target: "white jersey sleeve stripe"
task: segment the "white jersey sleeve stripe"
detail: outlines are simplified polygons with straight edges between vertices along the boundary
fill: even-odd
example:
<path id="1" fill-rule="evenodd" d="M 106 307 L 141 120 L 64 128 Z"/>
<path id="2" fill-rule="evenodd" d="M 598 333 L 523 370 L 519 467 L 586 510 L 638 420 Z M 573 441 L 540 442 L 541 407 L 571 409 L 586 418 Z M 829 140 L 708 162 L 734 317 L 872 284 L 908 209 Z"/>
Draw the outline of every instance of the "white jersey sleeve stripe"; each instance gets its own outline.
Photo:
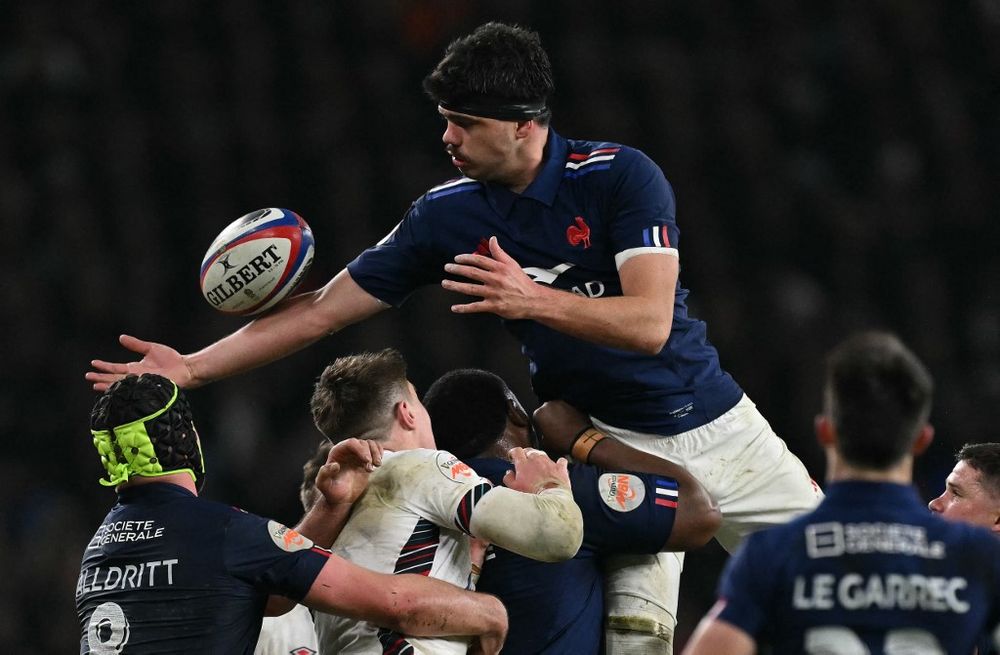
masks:
<path id="1" fill-rule="evenodd" d="M 679 251 L 675 248 L 653 247 L 639 247 L 635 248 L 627 249 L 616 254 L 615 257 L 616 268 L 620 270 L 621 266 L 629 259 L 638 255 L 658 253 L 679 257 Z"/>

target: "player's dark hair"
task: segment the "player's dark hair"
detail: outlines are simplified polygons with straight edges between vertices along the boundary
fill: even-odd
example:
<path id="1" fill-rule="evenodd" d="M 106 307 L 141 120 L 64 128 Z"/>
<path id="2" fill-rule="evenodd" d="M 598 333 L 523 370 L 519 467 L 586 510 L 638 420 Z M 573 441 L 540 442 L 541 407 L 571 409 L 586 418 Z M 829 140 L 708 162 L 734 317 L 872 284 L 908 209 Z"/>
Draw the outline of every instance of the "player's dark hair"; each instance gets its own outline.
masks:
<path id="1" fill-rule="evenodd" d="M 323 439 L 319 443 L 315 452 L 311 458 L 303 465 L 303 478 L 300 490 L 300 499 L 303 506 L 304 510 L 308 512 L 316 502 L 318 491 L 316 490 L 315 483 L 319 470 L 325 464 L 333 444 L 328 439 Z"/>
<path id="2" fill-rule="evenodd" d="M 157 374 L 145 373 L 139 376 L 128 375 L 112 384 L 96 402 L 90 416 L 90 429 L 111 431 L 115 428 L 138 420 L 162 409 L 169 403 L 175 392 L 175 384 L 170 380 Z M 201 485 L 204 478 L 204 467 L 191 407 L 182 390 L 176 389 L 177 397 L 168 410 L 145 423 L 145 428 L 160 464 L 165 472 L 182 469 L 192 469 Z"/>
<path id="3" fill-rule="evenodd" d="M 436 103 L 447 102 L 456 105 L 477 104 L 484 98 L 494 102 L 517 103 L 542 103 L 547 108 L 554 90 L 554 84 L 551 64 L 537 33 L 529 29 L 497 22 L 489 22 L 479 27 L 469 35 L 456 39 L 447 47 L 444 57 L 423 81 L 424 90 Z M 546 126 L 551 118 L 551 111 L 547 109 L 533 119 Z"/>
<path id="4" fill-rule="evenodd" d="M 328 438 L 336 443 L 348 438 L 384 440 L 394 419 L 393 412 L 397 403 L 408 398 L 407 367 L 402 355 L 393 348 L 374 353 L 369 352 L 338 358 L 324 370 L 316 383 L 311 400 L 311 411 L 316 427 Z"/>
<path id="5" fill-rule="evenodd" d="M 460 369 L 446 373 L 431 385 L 424 396 L 423 403 L 429 413 L 438 448 L 449 451 L 461 459 L 476 457 L 496 443 L 503 435 L 506 429 L 508 412 L 508 387 L 500 377 L 488 371 L 477 369 Z"/>
<path id="6" fill-rule="evenodd" d="M 975 443 L 964 445 L 956 455 L 956 461 L 965 461 L 973 468 L 980 473 L 979 483 L 993 498 L 1000 499 L 1000 443 Z"/>
<path id="7" fill-rule="evenodd" d="M 933 380 L 921 361 L 894 335 L 882 332 L 865 332 L 851 337 L 833 350 L 827 361 L 826 382 L 826 411 L 831 418 L 838 437 L 838 451 L 849 464 L 882 471 L 899 462 L 909 451 L 920 430 L 926 423 L 930 412 L 933 390 Z"/>

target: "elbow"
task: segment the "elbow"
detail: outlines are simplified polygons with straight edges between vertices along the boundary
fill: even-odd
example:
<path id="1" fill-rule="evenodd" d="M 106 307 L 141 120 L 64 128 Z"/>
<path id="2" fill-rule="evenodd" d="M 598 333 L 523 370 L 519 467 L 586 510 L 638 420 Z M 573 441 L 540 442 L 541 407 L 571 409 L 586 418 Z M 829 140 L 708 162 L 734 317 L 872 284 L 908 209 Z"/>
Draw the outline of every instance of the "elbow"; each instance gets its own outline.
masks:
<path id="1" fill-rule="evenodd" d="M 545 562 L 559 562 L 571 559 L 578 553 L 583 541 L 583 518 L 579 508 L 574 504 L 572 510 L 567 511 L 560 521 L 552 521 L 553 530 L 541 540 L 547 545 L 536 559 Z"/>
<path id="2" fill-rule="evenodd" d="M 717 504 L 713 503 L 705 508 L 694 522 L 691 538 L 692 544 L 690 548 L 699 548 L 705 545 L 714 538 L 722 524 L 722 514 Z"/>
<path id="3" fill-rule="evenodd" d="M 656 320 L 648 329 L 637 331 L 634 349 L 641 354 L 650 355 L 658 355 L 665 347 L 670 335 L 672 324 L 671 316 L 664 320 Z"/>
<path id="4" fill-rule="evenodd" d="M 717 504 L 709 498 L 706 503 L 697 503 L 695 507 L 689 506 L 683 515 L 678 515 L 675 524 L 675 529 L 683 524 L 683 529 L 678 531 L 674 538 L 669 539 L 667 547 L 663 550 L 676 551 L 684 551 L 693 550 L 705 546 L 716 534 L 722 524 L 722 514 Z"/>

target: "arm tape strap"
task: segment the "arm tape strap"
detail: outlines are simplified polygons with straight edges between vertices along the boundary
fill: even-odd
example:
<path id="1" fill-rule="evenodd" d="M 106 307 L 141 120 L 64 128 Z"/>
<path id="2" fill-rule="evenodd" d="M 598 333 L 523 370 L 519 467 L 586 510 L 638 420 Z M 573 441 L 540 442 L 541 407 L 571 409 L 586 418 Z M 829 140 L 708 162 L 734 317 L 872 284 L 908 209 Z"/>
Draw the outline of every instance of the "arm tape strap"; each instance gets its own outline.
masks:
<path id="1" fill-rule="evenodd" d="M 607 437 L 591 425 L 581 431 L 574 441 L 571 450 L 571 454 L 574 460 L 589 464 L 589 460 L 591 452 L 596 445 L 602 440 Z"/>

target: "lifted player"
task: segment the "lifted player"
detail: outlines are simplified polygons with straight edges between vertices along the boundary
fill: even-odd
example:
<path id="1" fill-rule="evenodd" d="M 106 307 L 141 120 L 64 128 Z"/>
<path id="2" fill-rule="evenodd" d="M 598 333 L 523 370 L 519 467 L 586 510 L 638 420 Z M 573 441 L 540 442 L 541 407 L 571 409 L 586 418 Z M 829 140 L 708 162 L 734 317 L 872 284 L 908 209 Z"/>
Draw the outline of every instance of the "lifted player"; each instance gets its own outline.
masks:
<path id="1" fill-rule="evenodd" d="M 716 538 L 728 549 L 753 530 L 782 523 L 816 505 L 821 492 L 732 377 L 723 370 L 703 322 L 687 315 L 687 291 L 679 283 L 678 229 L 674 195 L 660 168 L 639 150 L 612 142 L 566 139 L 550 127 L 553 76 L 548 57 L 534 31 L 491 22 L 452 43 L 424 84 L 445 124 L 442 140 L 452 162 L 464 176 L 429 190 L 412 205 L 400 224 L 381 242 L 363 253 L 320 290 L 298 296 L 233 334 L 200 351 L 184 356 L 165 346 L 123 336 L 120 343 L 144 356 L 140 363 L 121 364 L 95 360 L 89 378 L 98 389 L 127 371 L 159 371 L 185 387 L 203 384 L 270 362 L 406 299 L 417 287 L 440 282 L 447 289 L 475 297 L 474 301 L 453 306 L 455 313 L 489 312 L 502 317 L 530 360 L 533 386 L 541 401 L 562 399 L 590 415 L 601 431 L 682 466 L 700 480 L 721 506 L 724 519 Z M 609 593 L 609 651 L 628 654 L 644 649 L 671 652 L 681 558 L 670 553 L 640 569 L 623 569 Z"/>

